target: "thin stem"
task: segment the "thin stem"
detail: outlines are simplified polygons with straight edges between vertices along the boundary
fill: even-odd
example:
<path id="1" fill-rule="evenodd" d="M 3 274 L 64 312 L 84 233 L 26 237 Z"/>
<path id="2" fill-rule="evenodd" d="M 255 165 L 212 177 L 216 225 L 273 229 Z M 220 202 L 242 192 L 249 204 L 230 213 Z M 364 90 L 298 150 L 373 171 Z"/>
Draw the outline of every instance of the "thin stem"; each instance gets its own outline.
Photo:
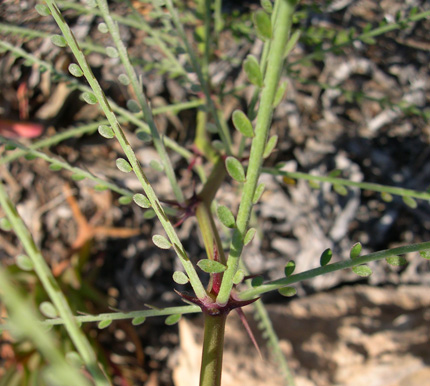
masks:
<path id="1" fill-rule="evenodd" d="M 96 384 L 101 386 L 110 385 L 110 383 L 98 365 L 96 356 L 89 342 L 86 337 L 80 329 L 73 315 L 67 300 L 61 290 L 40 251 L 37 247 L 28 230 L 8 196 L 2 182 L 0 180 L 0 203 L 12 227 L 22 243 L 27 254 L 33 263 L 34 269 L 48 295 L 64 322 L 65 327 L 76 348 L 81 356 L 83 361 L 94 378 Z"/>
<path id="2" fill-rule="evenodd" d="M 183 203 L 185 200 L 183 193 L 179 186 L 169 157 L 167 153 L 159 132 L 154 122 L 153 115 L 142 89 L 142 86 L 138 80 L 136 73 L 133 68 L 129 59 L 126 47 L 120 37 L 118 26 L 113 20 L 110 15 L 108 5 L 106 0 L 97 0 L 98 6 L 107 25 L 111 36 L 118 50 L 119 56 L 129 78 L 134 91 L 144 115 L 144 118 L 150 129 L 154 145 L 163 165 L 165 171 L 177 201 Z"/>
<path id="3" fill-rule="evenodd" d="M 383 259 L 391 256 L 395 256 L 413 252 L 422 251 L 430 249 L 430 242 L 424 242 L 422 243 L 414 244 L 376 252 L 361 256 L 356 258 L 330 264 L 317 268 L 313 269 L 281 279 L 271 281 L 258 287 L 243 291 L 239 294 L 239 298 L 243 300 L 252 299 L 264 293 L 282 288 L 291 284 L 311 279 L 315 277 L 340 270 Z"/>
<path id="4" fill-rule="evenodd" d="M 221 386 L 222 363 L 224 340 L 225 324 L 227 315 L 223 313 L 219 314 L 221 315 L 213 316 L 205 314 L 204 321 L 204 338 L 202 356 L 202 360 L 200 376 L 200 386 Z"/>
<path id="5" fill-rule="evenodd" d="M 122 320 L 146 317 L 154 317 L 167 316 L 177 314 L 182 314 L 197 313 L 201 312 L 200 306 L 190 305 L 188 306 L 168 307 L 161 309 L 154 309 L 125 312 L 104 313 L 96 315 L 79 315 L 74 317 L 75 320 L 80 323 L 94 322 L 98 322 L 106 320 Z M 42 324 L 47 325 L 59 325 L 64 324 L 64 320 L 60 318 L 56 318 L 54 319 L 48 319 L 43 321 Z"/>
<path id="6" fill-rule="evenodd" d="M 25 299 L 19 292 L 16 287 L 10 280 L 4 268 L 0 267 L 0 278 L 1 288 L 0 297 L 8 309 L 8 320 L 13 326 L 13 330 L 21 334 L 32 341 L 35 346 L 51 365 L 51 371 L 55 371 L 55 378 L 59 385 L 69 386 L 73 386 L 77 385 L 86 386 L 90 385 L 89 381 L 84 377 L 81 371 L 67 363 L 54 338 L 49 332 L 39 324 L 34 322 L 39 319 L 34 311 L 29 306 Z"/>
<path id="7" fill-rule="evenodd" d="M 72 32 L 62 16 L 54 0 L 45 0 L 55 20 L 60 28 L 82 71 L 91 88 L 94 93 L 101 108 L 105 114 L 114 133 L 125 154 L 151 205 L 163 227 L 181 262 L 190 280 L 191 285 L 196 295 L 200 299 L 206 298 L 206 291 L 192 263 L 188 257 L 174 228 L 164 211 L 159 200 L 145 174 L 117 119 L 100 85 L 94 76 L 91 69 Z"/>
<path id="8" fill-rule="evenodd" d="M 126 189 L 122 188 L 111 182 L 102 179 L 81 168 L 76 167 L 72 166 L 66 162 L 60 160 L 49 156 L 42 152 L 28 148 L 21 144 L 6 138 L 0 136 L 0 143 L 8 144 L 9 145 L 14 146 L 20 149 L 26 154 L 28 154 L 44 160 L 51 164 L 63 169 L 67 170 L 73 173 L 78 175 L 89 179 L 98 183 L 99 185 L 109 189 L 118 193 L 124 196 L 132 196 L 132 192 Z"/>
<path id="9" fill-rule="evenodd" d="M 17 55 L 26 59 L 39 66 L 39 68 L 46 68 L 55 77 L 57 77 L 67 82 L 70 86 L 83 92 L 88 92 L 93 90 L 89 87 L 82 84 L 74 78 L 56 70 L 54 66 L 50 63 L 42 60 L 27 52 L 20 47 L 16 47 L 5 41 L 0 41 L 0 46 Z M 127 122 L 132 123 L 150 135 L 150 131 L 146 123 L 139 119 L 139 115 L 136 115 L 125 109 L 119 106 L 113 101 L 111 99 L 107 99 L 113 111 L 125 118 Z M 164 138 L 165 145 L 188 160 L 192 158 L 193 154 L 188 150 L 182 147 L 169 137 Z M 190 101 L 183 104 L 183 108 L 189 108 L 196 107 L 202 104 L 200 101 Z M 198 164 L 195 168 L 201 180 L 205 180 L 203 168 Z M 179 103 L 177 108 L 172 109 L 175 111 L 181 111 Z M 161 109 L 167 109 L 167 106 L 160 108 Z M 118 122 L 121 122 L 118 118 Z"/>
<path id="10" fill-rule="evenodd" d="M 301 179 L 311 181 L 327 182 L 332 184 L 356 187 L 365 190 L 373 191 L 401 196 L 406 196 L 426 200 L 430 200 L 430 192 L 422 192 L 410 189 L 401 188 L 401 187 L 388 186 L 374 183 L 362 182 L 357 182 L 345 179 L 327 176 L 319 176 L 298 172 L 287 172 L 269 168 L 262 168 L 262 173 L 267 173 L 273 175 L 277 175 L 289 177 L 295 179 Z"/>
<path id="11" fill-rule="evenodd" d="M 263 333 L 267 339 L 274 356 L 279 364 L 280 370 L 285 377 L 286 385 L 290 386 L 294 386 L 295 384 L 294 376 L 288 364 L 285 356 L 281 349 L 279 339 L 271 321 L 270 316 L 261 298 L 259 299 L 252 304 L 256 314 L 254 319 L 259 321 L 259 329 L 264 331 Z M 241 259 L 240 269 L 244 272 L 245 276 L 249 276 L 249 271 L 246 266 L 245 262 Z M 250 279 L 246 281 L 246 285 L 251 289 L 251 281 Z"/>
<path id="12" fill-rule="evenodd" d="M 226 148 L 226 153 L 230 156 L 231 150 L 232 142 L 229 130 L 225 122 L 221 119 L 219 114 L 212 99 L 209 86 L 204 76 L 197 57 L 188 40 L 182 23 L 180 20 L 177 12 L 173 5 L 172 0 L 166 0 L 166 6 L 172 18 L 172 20 L 184 44 L 195 73 L 196 73 L 205 96 L 207 106 L 214 120 L 220 136 Z"/>
<path id="13" fill-rule="evenodd" d="M 315 59 L 320 57 L 326 53 L 335 51 L 338 49 L 343 48 L 355 42 L 364 40 L 388 33 L 389 32 L 402 28 L 406 24 L 424 19 L 430 17 L 430 11 L 424 11 L 416 14 L 398 22 L 384 25 L 366 32 L 361 33 L 355 37 L 340 44 L 332 45 L 328 48 L 319 50 L 315 50 L 311 53 L 299 59 L 288 64 L 288 69 L 310 60 Z"/>
<path id="14" fill-rule="evenodd" d="M 225 305 L 229 299 L 233 284 L 233 277 L 237 271 L 239 260 L 243 247 L 243 241 L 248 225 L 253 203 L 253 198 L 260 173 L 263 158 L 263 154 L 271 122 L 273 110 L 273 103 L 282 70 L 284 59 L 284 52 L 289 37 L 293 14 L 296 0 L 277 0 L 280 2 L 274 26 L 274 32 L 268 59 L 267 71 L 264 80 L 264 87 L 262 91 L 261 99 L 256 122 L 255 133 L 252 143 L 248 168 L 241 201 L 238 212 L 237 219 L 237 228 L 231 244 L 230 252 L 217 301 L 218 304 Z"/>

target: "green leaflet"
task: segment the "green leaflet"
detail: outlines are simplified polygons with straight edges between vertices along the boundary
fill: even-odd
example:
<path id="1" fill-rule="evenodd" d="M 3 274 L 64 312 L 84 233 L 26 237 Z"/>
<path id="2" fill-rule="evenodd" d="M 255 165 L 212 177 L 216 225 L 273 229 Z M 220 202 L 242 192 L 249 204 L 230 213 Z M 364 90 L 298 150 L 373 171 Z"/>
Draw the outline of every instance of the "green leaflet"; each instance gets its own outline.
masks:
<path id="1" fill-rule="evenodd" d="M 198 267 L 203 271 L 207 273 L 220 273 L 225 271 L 227 267 L 221 263 L 217 261 L 208 259 L 201 259 L 197 264 Z"/>

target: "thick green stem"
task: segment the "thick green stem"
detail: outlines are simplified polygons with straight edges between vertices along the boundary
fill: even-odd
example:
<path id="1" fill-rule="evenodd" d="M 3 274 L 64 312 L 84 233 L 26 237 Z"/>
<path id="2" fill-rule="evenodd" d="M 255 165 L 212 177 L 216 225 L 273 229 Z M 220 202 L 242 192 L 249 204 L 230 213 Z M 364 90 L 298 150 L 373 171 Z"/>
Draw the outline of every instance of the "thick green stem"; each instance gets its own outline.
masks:
<path id="1" fill-rule="evenodd" d="M 202 360 L 200 378 L 200 386 L 221 386 L 222 363 L 224 340 L 225 323 L 226 321 L 227 315 L 221 312 L 221 314 L 214 316 L 205 314 L 204 321 L 204 339 L 202 355 Z"/>
<path id="2" fill-rule="evenodd" d="M 243 239 L 245 235 L 249 220 L 253 203 L 253 198 L 260 173 L 264 152 L 273 112 L 273 103 L 283 66 L 285 49 L 288 41 L 296 0 L 278 0 L 279 4 L 278 12 L 274 26 L 274 33 L 268 59 L 267 71 L 264 80 L 264 86 L 262 92 L 255 130 L 255 136 L 253 140 L 250 155 L 248 168 L 242 198 L 237 217 L 237 228 L 231 244 L 230 252 L 220 291 L 216 302 L 221 305 L 225 305 L 229 299 L 233 284 L 233 277 L 237 270 L 240 256 L 243 248 Z"/>

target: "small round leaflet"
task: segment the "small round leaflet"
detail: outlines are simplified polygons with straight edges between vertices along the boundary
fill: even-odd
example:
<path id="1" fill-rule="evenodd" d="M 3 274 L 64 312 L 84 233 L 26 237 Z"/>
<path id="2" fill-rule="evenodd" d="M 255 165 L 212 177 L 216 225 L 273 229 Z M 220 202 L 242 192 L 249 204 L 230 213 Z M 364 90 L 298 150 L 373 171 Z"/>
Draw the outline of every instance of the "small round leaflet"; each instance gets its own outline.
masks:
<path id="1" fill-rule="evenodd" d="M 152 238 L 153 243 L 158 247 L 161 249 L 170 249 L 171 247 L 171 245 L 169 241 L 164 236 L 160 235 L 154 235 Z"/>
<path id="2" fill-rule="evenodd" d="M 165 320 L 165 324 L 170 326 L 175 324 L 178 323 L 181 318 L 182 315 L 180 314 L 175 314 L 168 316 Z"/>

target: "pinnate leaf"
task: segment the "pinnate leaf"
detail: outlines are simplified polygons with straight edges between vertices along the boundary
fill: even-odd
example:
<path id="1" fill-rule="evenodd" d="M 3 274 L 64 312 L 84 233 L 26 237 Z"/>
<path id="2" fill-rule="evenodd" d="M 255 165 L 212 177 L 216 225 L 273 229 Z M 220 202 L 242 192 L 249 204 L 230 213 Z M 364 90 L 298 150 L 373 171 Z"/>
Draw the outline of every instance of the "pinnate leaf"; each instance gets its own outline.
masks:
<path id="1" fill-rule="evenodd" d="M 263 78 L 259 64 L 256 58 L 252 55 L 248 55 L 243 64 L 243 68 L 250 82 L 251 83 L 259 87 L 263 87 Z"/>
<path id="2" fill-rule="evenodd" d="M 231 156 L 228 156 L 226 160 L 226 167 L 227 171 L 231 177 L 235 180 L 239 182 L 244 182 L 245 180 L 245 174 L 244 169 L 240 161 L 235 158 Z"/>
<path id="3" fill-rule="evenodd" d="M 223 225 L 229 228 L 235 228 L 236 224 L 234 216 L 230 209 L 223 205 L 219 205 L 217 209 L 217 214 L 219 219 Z"/>
<path id="4" fill-rule="evenodd" d="M 252 125 L 249 119 L 246 115 L 245 113 L 240 110 L 235 110 L 232 115 L 232 118 L 233 124 L 237 130 L 245 136 L 250 138 L 254 137 L 254 133 Z"/>
<path id="5" fill-rule="evenodd" d="M 171 244 L 167 238 L 161 235 L 154 235 L 152 238 L 153 243 L 158 247 L 161 249 L 169 249 L 171 248 Z"/>
<path id="6" fill-rule="evenodd" d="M 207 273 L 220 273 L 225 271 L 227 267 L 221 263 L 217 261 L 208 259 L 201 259 L 197 264 L 201 270 Z"/>

